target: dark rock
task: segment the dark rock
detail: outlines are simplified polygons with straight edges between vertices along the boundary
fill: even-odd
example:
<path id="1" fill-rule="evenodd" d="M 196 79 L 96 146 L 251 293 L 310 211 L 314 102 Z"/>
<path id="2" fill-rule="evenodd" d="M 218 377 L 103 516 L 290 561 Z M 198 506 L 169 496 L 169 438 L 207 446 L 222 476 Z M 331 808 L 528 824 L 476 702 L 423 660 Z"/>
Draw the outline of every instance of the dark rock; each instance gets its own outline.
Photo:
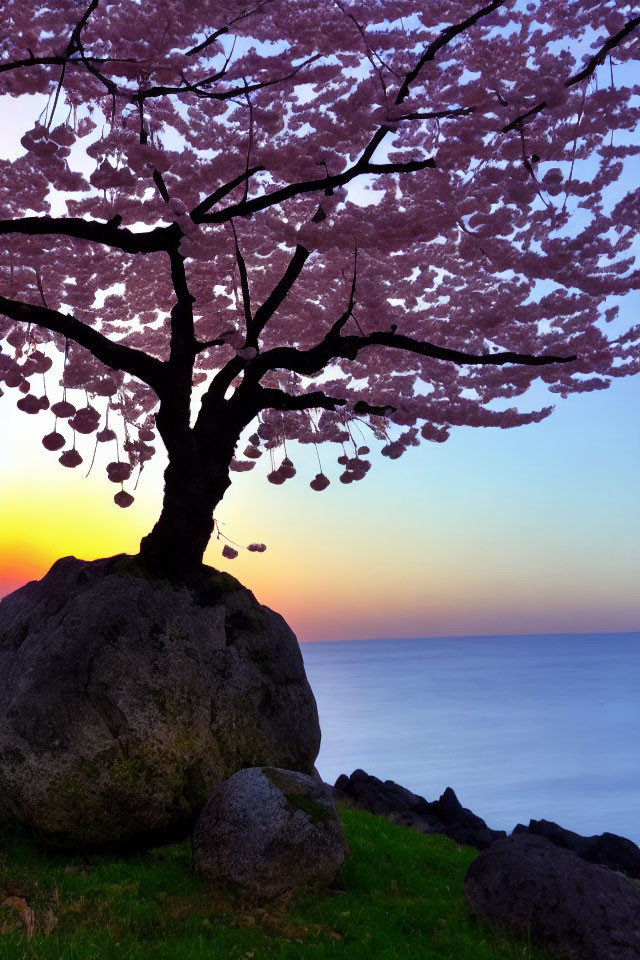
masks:
<path id="1" fill-rule="evenodd" d="M 207 883 L 230 888 L 250 902 L 264 902 L 296 890 L 326 886 L 336 878 L 348 852 L 341 825 L 335 809 L 331 788 L 316 777 L 270 767 L 243 769 L 215 788 L 196 823 L 193 838 L 193 855 L 195 872 Z"/>
<path id="2" fill-rule="evenodd" d="M 408 827 L 418 832 L 426 834 L 439 833 L 443 833 L 443 825 L 441 821 L 434 817 L 422 815 L 409 811 L 402 811 L 400 812 L 393 812 L 387 815 L 387 819 L 396 824 Z"/>
<path id="3" fill-rule="evenodd" d="M 507 835 L 504 831 L 491 830 L 482 819 L 461 805 L 452 789 L 448 786 L 438 801 L 430 802 L 390 780 L 383 781 L 358 769 L 348 777 L 344 774 L 339 777 L 334 786 L 335 799 L 345 800 L 360 808 L 423 832 L 441 832 L 457 842 L 484 849 L 497 839 Z"/>
<path id="4" fill-rule="evenodd" d="M 362 809 L 375 814 L 385 816 L 393 813 L 410 812 L 427 817 L 430 813 L 428 801 L 390 780 L 382 781 L 358 768 L 349 776 L 342 774 L 336 781 L 334 788 L 337 799 L 345 799 Z"/>
<path id="5" fill-rule="evenodd" d="M 455 793 L 451 787 L 447 787 L 444 792 L 438 800 L 430 804 L 432 811 L 447 825 L 456 825 L 463 826 L 473 829 L 482 829 L 486 828 L 486 823 L 478 816 L 472 813 L 469 809 L 462 807 Z"/>
<path id="6" fill-rule="evenodd" d="M 571 850 L 583 859 L 594 864 L 602 864 L 636 879 L 640 879 L 640 848 L 630 840 L 614 834 L 606 832 L 601 835 L 586 837 L 566 829 L 553 822 L 544 820 L 530 820 L 528 827 L 518 824 L 512 833 L 526 833 L 531 835 L 542 836 L 561 848 Z"/>
<path id="7" fill-rule="evenodd" d="M 479 849 L 485 849 L 496 840 L 506 836 L 506 831 L 493 830 L 488 827 L 485 821 L 467 808 L 463 808 L 452 788 L 447 787 L 444 792 L 438 800 L 430 804 L 431 812 L 445 824 L 444 833 L 458 843 L 475 847 Z"/>
<path id="8" fill-rule="evenodd" d="M 519 833 L 497 841 L 471 863 L 465 879 L 464 890 L 467 901 L 476 915 L 483 919 L 514 931 L 523 931 L 536 944 L 568 960 L 637 960 L 640 955 L 640 891 L 632 881 L 606 867 L 587 863 L 572 852 L 560 848 L 542 837 Z"/>
<path id="9" fill-rule="evenodd" d="M 282 617 L 257 602 L 233 577 L 209 569 L 207 591 L 145 578 L 133 557 L 122 556 L 89 563 L 68 557 L 57 562 L 42 581 L 29 583 L 0 603 L 0 822 L 27 829 L 46 841 L 70 848 L 115 848 L 157 842 L 188 835 L 213 786 L 242 767 L 266 764 L 312 773 L 320 736 L 315 700 L 307 682 L 298 643 Z"/>
<path id="10" fill-rule="evenodd" d="M 447 826 L 443 832 L 458 844 L 470 846 L 474 847 L 479 850 L 484 850 L 497 840 L 506 837 L 506 831 L 494 830 L 485 825 L 483 828 L 474 828 L 461 824 L 452 824 Z"/>

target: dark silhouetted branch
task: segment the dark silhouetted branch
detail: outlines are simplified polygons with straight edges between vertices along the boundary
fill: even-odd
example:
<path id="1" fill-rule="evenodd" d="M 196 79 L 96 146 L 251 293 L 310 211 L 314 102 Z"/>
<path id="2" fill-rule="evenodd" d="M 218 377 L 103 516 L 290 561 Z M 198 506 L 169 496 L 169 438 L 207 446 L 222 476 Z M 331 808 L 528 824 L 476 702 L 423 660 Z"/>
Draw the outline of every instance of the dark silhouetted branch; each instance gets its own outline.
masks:
<path id="1" fill-rule="evenodd" d="M 283 275 L 265 301 L 255 312 L 247 338 L 247 345 L 257 347 L 260 333 L 281 304 L 293 286 L 301 272 L 309 255 L 309 251 L 299 243 Z"/>
<path id="2" fill-rule="evenodd" d="M 165 366 L 163 362 L 137 349 L 115 342 L 72 316 L 41 306 L 10 299 L 0 296 L 0 312 L 14 321 L 29 323 L 62 335 L 84 347 L 95 357 L 107 366 L 127 373 L 146 383 L 159 395 L 163 392 L 165 383 Z"/>
<path id="3" fill-rule="evenodd" d="M 208 210 L 226 196 L 234 189 L 247 181 L 252 176 L 256 173 L 265 169 L 263 166 L 257 165 L 246 170 L 229 182 L 219 188 L 207 197 L 197 206 L 192 210 L 190 215 L 192 220 L 197 223 L 201 222 L 202 215 L 208 212 Z"/>
<path id="4" fill-rule="evenodd" d="M 640 24 L 640 16 L 637 16 L 626 23 L 624 27 L 616 34 L 608 38 L 596 53 L 589 60 L 585 67 L 578 73 L 566 80 L 563 85 L 568 88 L 590 77 L 599 65 L 603 63 L 608 53 L 623 42 Z M 548 105 L 546 100 L 542 100 L 536 105 L 517 117 L 502 128 L 503 133 L 519 127 L 544 110 Z"/>
<path id="5" fill-rule="evenodd" d="M 180 228 L 175 224 L 165 227 L 158 227 L 146 232 L 135 232 L 119 226 L 120 218 L 114 218 L 106 223 L 75 218 L 44 217 L 29 217 L 7 220 L 0 220 L 0 235 L 18 234 L 36 236 L 54 235 L 71 237 L 112 247 L 130 253 L 138 253 L 167 252 L 176 246 L 181 236 Z"/>
<path id="6" fill-rule="evenodd" d="M 353 313 L 355 298 L 357 275 L 357 258 L 358 250 L 357 243 L 354 252 L 354 264 L 348 304 L 344 312 L 335 322 L 332 326 L 324 341 L 329 344 L 337 341 L 342 330 Z"/>
<path id="7" fill-rule="evenodd" d="M 372 164 L 365 159 L 366 154 L 373 153 L 371 143 L 358 162 L 340 174 L 294 183 L 254 198 L 241 201 L 218 212 L 199 216 L 198 222 L 222 223 L 238 216 L 248 216 L 298 195 L 317 192 L 329 193 L 336 188 L 341 187 L 361 174 L 383 174 L 413 172 L 436 167 L 434 158 L 396 163 Z M 380 141 L 389 128 L 381 128 L 385 132 L 380 134 Z"/>
<path id="8" fill-rule="evenodd" d="M 243 302 L 243 307 L 246 326 L 246 336 L 248 340 L 252 324 L 251 302 L 246 265 L 244 258 L 240 249 L 236 232 L 232 220 L 231 225 L 234 238 L 235 254 L 239 272 Z"/>
<path id="9" fill-rule="evenodd" d="M 257 410 L 271 408 L 286 411 L 298 411 L 310 409 L 319 409 L 334 410 L 339 406 L 343 406 L 348 402 L 344 399 L 332 397 L 321 391 L 314 391 L 306 394 L 290 395 L 286 391 L 258 386 L 254 394 Z"/>
<path id="10" fill-rule="evenodd" d="M 439 35 L 426 49 L 415 66 L 406 76 L 399 90 L 395 101 L 396 105 L 402 103 L 409 93 L 411 85 L 417 78 L 426 63 L 434 60 L 438 52 L 456 37 L 472 26 L 479 20 L 505 4 L 506 0 L 492 0 L 492 2 L 477 11 L 464 20 L 445 29 Z"/>
<path id="11" fill-rule="evenodd" d="M 555 363 L 567 363 L 577 360 L 576 355 L 564 356 L 546 355 L 538 356 L 507 351 L 490 354 L 474 354 L 438 346 L 425 341 L 419 341 L 390 331 L 377 331 L 364 336 L 350 336 L 334 339 L 326 338 L 314 347 L 304 351 L 289 347 L 274 348 L 260 355 L 252 361 L 250 369 L 251 375 L 259 379 L 269 370 L 284 369 L 310 376 L 317 373 L 333 360 L 341 358 L 354 360 L 362 350 L 376 346 L 382 346 L 401 350 L 421 356 L 460 364 L 479 365 L 503 365 L 509 363 L 531 366 L 543 366 Z"/>
<path id="12" fill-rule="evenodd" d="M 207 341 L 196 341 L 195 346 L 196 353 L 200 353 L 210 348 L 217 346 L 221 346 L 225 344 L 225 340 L 218 338 Z"/>
<path id="13" fill-rule="evenodd" d="M 187 366 L 189 373 L 189 384 L 191 381 L 191 373 L 197 349 L 197 343 L 194 330 L 193 308 L 194 298 L 188 287 L 184 265 L 184 258 L 176 249 L 170 253 L 171 273 L 172 281 L 176 297 L 176 302 L 171 311 L 171 332 L 170 361 L 171 365 Z"/>
<path id="14" fill-rule="evenodd" d="M 153 180 L 162 198 L 165 203 L 169 203 L 170 199 L 167 188 L 161 173 L 156 169 L 154 169 L 153 174 Z"/>

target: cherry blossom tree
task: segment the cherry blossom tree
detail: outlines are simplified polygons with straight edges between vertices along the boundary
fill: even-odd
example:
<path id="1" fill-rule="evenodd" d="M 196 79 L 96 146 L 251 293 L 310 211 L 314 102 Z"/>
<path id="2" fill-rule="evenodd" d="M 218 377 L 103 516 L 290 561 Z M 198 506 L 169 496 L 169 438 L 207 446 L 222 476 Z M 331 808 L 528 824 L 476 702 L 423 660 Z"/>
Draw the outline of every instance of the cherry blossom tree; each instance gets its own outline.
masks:
<path id="1" fill-rule="evenodd" d="M 639 91 L 632 74 L 640 49 L 640 16 L 620 0 L 429 0 L 194 0 L 92 0 L 4 1 L 0 48 L 0 94 L 23 98 L 25 114 L 33 113 L 17 160 L 0 162 L 0 376 L 23 412 L 46 419 L 43 442 L 70 469 L 82 463 L 82 435 L 92 436 L 122 508 L 134 499 L 124 487 L 153 455 L 157 431 L 168 453 L 162 514 L 140 548 L 149 571 L 196 576 L 232 472 L 252 469 L 264 452 L 271 461 L 268 481 L 283 484 L 296 473 L 286 442 L 336 444 L 343 483 L 365 478 L 371 444 L 393 459 L 421 440 L 442 442 L 455 425 L 512 427 L 546 418 L 552 406 L 527 412 L 504 401 L 523 396 L 537 377 L 556 395 L 598 389 L 638 369 L 638 332 L 615 319 L 626 294 L 639 288 L 635 242 L 640 193 L 623 175 L 638 152 Z M 330 482 L 321 467 L 309 486 L 321 492 Z"/>

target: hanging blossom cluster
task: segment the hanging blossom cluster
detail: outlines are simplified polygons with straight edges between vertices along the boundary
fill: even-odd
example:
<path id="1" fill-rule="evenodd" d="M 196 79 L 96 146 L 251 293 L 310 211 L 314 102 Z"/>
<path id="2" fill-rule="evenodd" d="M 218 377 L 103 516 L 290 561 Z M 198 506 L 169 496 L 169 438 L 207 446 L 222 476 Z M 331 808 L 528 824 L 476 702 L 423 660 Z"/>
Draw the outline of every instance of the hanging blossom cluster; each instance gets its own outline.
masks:
<path id="1" fill-rule="evenodd" d="M 32 416 L 43 412 L 48 417 L 50 430 L 42 437 L 42 444 L 46 450 L 59 454 L 58 461 L 63 467 L 74 468 L 84 464 L 88 475 L 93 467 L 99 444 L 109 449 L 114 459 L 103 458 L 108 479 L 120 487 L 113 500 L 119 507 L 129 507 L 135 498 L 123 487 L 136 471 L 135 486 L 144 465 L 156 452 L 152 442 L 156 437 L 153 414 L 144 412 L 155 406 L 155 398 L 147 391 L 129 391 L 123 388 L 123 376 L 109 375 L 101 364 L 91 364 L 84 352 L 65 342 L 62 376 L 54 376 L 52 385 L 47 386 L 54 368 L 54 360 L 46 352 L 50 346 L 34 328 L 23 330 L 17 328 L 6 338 L 14 353 L 0 355 L 0 375 L 5 385 L 18 393 L 17 409 Z M 91 440 L 83 456 L 79 448 L 84 437 Z M 120 424 L 120 439 L 110 423 Z M 93 366 L 95 375 L 90 377 L 88 368 Z"/>
<path id="2" fill-rule="evenodd" d="M 161 536 L 181 524 L 222 536 L 209 517 L 236 473 L 266 463 L 266 481 L 281 486 L 296 476 L 295 443 L 315 444 L 319 471 L 307 480 L 314 491 L 325 490 L 335 472 L 345 485 L 367 477 L 372 446 L 393 460 L 422 441 L 443 442 L 457 426 L 508 428 L 542 420 L 553 407 L 524 411 L 520 400 L 537 378 L 559 396 L 596 389 L 639 370 L 638 329 L 626 323 L 620 307 L 639 284 L 637 256 L 638 189 L 629 173 L 639 151 L 636 79 L 640 21 L 631 4 L 602 0 L 588 4 L 555 0 L 417 3 L 413 0 L 272 0 L 250 6 L 243 0 L 187 4 L 61 0 L 54 9 L 36 0 L 8 0 L 0 57 L 0 93 L 24 99 L 25 126 L 14 160 L 0 160 L 0 378 L 21 411 L 48 421 L 41 441 L 68 469 L 94 463 L 99 449 L 119 507 L 129 506 L 139 474 L 162 440 L 169 456 Z M 334 444 L 338 470 L 322 468 L 321 449 Z"/>

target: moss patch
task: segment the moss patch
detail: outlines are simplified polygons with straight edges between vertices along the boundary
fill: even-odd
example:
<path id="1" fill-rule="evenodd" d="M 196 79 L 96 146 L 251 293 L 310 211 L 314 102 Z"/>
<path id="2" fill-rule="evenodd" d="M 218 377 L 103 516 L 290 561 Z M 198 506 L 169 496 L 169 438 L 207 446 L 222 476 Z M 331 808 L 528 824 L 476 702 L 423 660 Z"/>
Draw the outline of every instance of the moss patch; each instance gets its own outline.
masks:
<path id="1" fill-rule="evenodd" d="M 311 823 L 319 823 L 334 819 L 334 814 L 332 809 L 329 805 L 320 803 L 314 800 L 310 797 L 300 793 L 291 793 L 286 795 L 286 801 L 290 808 L 303 811 L 308 817 Z"/>
<path id="2" fill-rule="evenodd" d="M 173 589 L 178 589 L 186 587 L 193 591 L 196 602 L 203 606 L 212 606 L 217 605 L 222 597 L 228 594 L 246 589 L 237 579 L 228 573 L 202 564 L 199 574 L 190 580 L 184 582 L 178 578 L 159 577 L 149 573 L 143 565 L 138 555 L 131 555 L 123 554 L 113 558 L 111 569 L 115 574 L 121 577 L 130 577 L 146 580 L 158 586 Z"/>
<path id="3" fill-rule="evenodd" d="M 115 745 L 88 759 L 78 761 L 66 777 L 49 785 L 48 792 L 49 801 L 43 820 L 41 835 L 48 846 L 62 848 L 80 845 L 96 849 L 125 847 L 131 838 L 152 834 L 161 840 L 164 831 L 175 835 L 175 824 L 188 824 L 207 798 L 211 786 L 197 762 L 197 736 L 193 730 L 177 730 L 161 748 L 143 743 L 137 743 L 123 748 Z"/>
<path id="4" fill-rule="evenodd" d="M 295 778 L 287 776 L 287 774 L 274 768 L 262 767 L 262 772 L 284 796 L 288 807 L 292 811 L 300 810 L 306 814 L 312 823 L 318 823 L 325 822 L 334 818 L 334 811 L 331 806 L 317 801 L 310 796 L 300 791 L 298 783 Z"/>
<path id="5" fill-rule="evenodd" d="M 146 579 L 148 578 L 143 570 L 138 557 L 124 554 L 115 558 L 113 565 L 113 571 L 119 576 L 123 577 L 125 576 Z"/>
<path id="6" fill-rule="evenodd" d="M 217 591 L 218 595 L 222 595 L 245 589 L 241 583 L 237 579 L 227 572 L 217 570 L 210 567 L 205 567 L 210 585 Z"/>
<path id="7" fill-rule="evenodd" d="M 172 589 L 176 589 L 184 585 L 176 581 L 172 581 L 165 577 L 153 577 L 145 570 L 140 560 L 139 556 L 123 554 L 115 558 L 112 569 L 115 574 L 121 577 L 131 577 L 153 583 L 159 587 Z"/>
<path id="8" fill-rule="evenodd" d="M 254 610 L 250 610 L 238 609 L 227 613 L 225 620 L 225 629 L 231 636 L 235 636 L 239 632 L 251 632 L 255 633 L 259 632 L 265 628 L 267 624 L 266 617 L 260 608 L 258 607 Z M 249 653 L 253 660 L 262 659 L 257 653 L 257 651 L 250 650 Z"/>

